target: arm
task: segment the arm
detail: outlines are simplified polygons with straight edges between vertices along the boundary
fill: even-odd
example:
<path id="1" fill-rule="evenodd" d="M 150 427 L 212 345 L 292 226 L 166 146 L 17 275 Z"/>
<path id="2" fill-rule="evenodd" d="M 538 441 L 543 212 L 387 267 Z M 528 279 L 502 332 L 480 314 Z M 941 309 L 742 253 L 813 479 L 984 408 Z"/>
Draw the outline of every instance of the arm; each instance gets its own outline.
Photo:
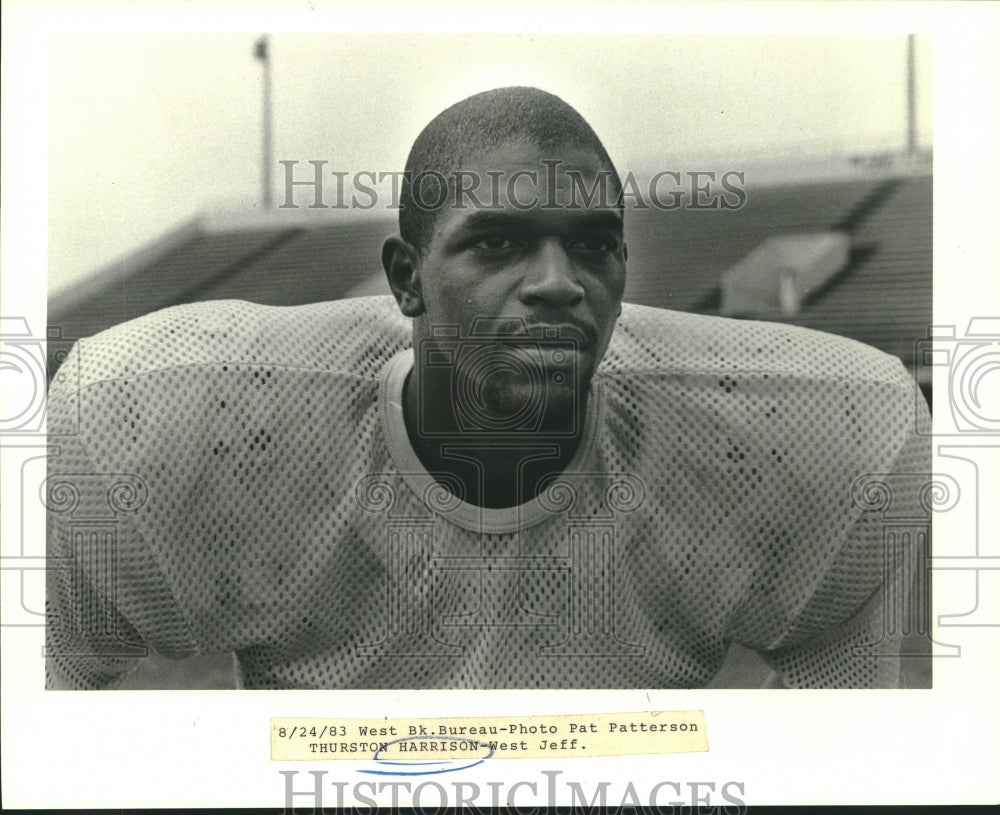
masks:
<path id="1" fill-rule="evenodd" d="M 116 484 L 114 476 L 105 476 L 88 464 L 78 439 L 64 438 L 59 441 L 59 454 L 50 458 L 46 488 L 48 509 L 46 591 L 46 687 L 56 689 L 93 689 L 119 687 L 147 649 L 138 632 L 125 617 L 120 608 L 122 571 L 120 539 L 125 528 L 111 513 L 107 503 L 108 485 Z"/>
<path id="2" fill-rule="evenodd" d="M 161 423 L 181 399 L 166 386 L 149 379 L 137 386 L 145 373 L 138 370 L 134 339 L 144 328 L 131 323 L 77 344 L 55 377 L 48 396 L 48 438 L 51 448 L 45 494 L 48 511 L 47 556 L 47 687 L 79 689 L 121 687 L 141 661 L 146 679 L 164 665 L 163 660 L 143 660 L 153 650 L 170 659 L 199 655 L 203 650 L 185 608 L 178 582 L 200 579 L 206 572 L 198 558 L 206 548 L 183 527 L 193 505 L 189 497 L 201 483 L 178 463 L 176 430 Z M 129 446 L 136 441 L 135 420 L 144 415 L 146 437 L 156 443 Z M 164 469 L 166 461 L 176 465 L 185 477 Z M 177 578 L 177 564 L 183 564 L 188 570 Z M 232 651 L 224 641 L 216 650 Z M 155 326 L 145 332 L 156 337 Z"/>
<path id="3" fill-rule="evenodd" d="M 62 689 L 90 689 L 120 687 L 148 648 L 124 611 L 123 601 L 135 578 L 135 564 L 143 562 L 141 541 L 128 522 L 148 498 L 144 480 L 96 462 L 87 445 L 110 437 L 106 417 L 88 415 L 86 396 L 78 373 L 85 343 L 78 343 L 52 382 L 47 401 L 48 439 L 51 446 L 44 498 L 47 510 L 46 626 L 46 687 Z"/>
<path id="4" fill-rule="evenodd" d="M 789 687 L 872 687 L 893 688 L 927 684 L 918 676 L 907 681 L 903 673 L 913 673 L 912 642 L 903 647 L 906 633 L 924 631 L 929 597 L 921 592 L 927 581 L 918 579 L 929 558 L 930 521 L 926 495 L 931 480 L 928 435 L 908 426 L 898 452 L 887 471 L 860 473 L 849 489 L 852 508 L 859 513 L 828 569 L 817 583 L 808 601 L 799 609 L 783 641 L 763 653 Z M 916 419 L 926 431 L 930 418 L 920 402 Z"/>

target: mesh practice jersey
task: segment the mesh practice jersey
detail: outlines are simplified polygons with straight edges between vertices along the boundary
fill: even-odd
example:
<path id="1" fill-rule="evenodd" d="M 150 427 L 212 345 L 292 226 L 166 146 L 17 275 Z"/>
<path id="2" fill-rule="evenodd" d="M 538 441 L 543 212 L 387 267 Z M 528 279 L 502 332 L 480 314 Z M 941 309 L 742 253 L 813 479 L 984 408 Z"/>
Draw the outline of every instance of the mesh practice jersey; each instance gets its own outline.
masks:
<path id="1" fill-rule="evenodd" d="M 221 301 L 169 308 L 79 342 L 56 376 L 49 395 L 49 503 L 48 680 L 54 687 L 114 687 L 147 646 L 169 657 L 234 651 L 247 688 L 372 688 L 701 687 L 713 679 L 732 641 L 761 652 L 789 687 L 891 687 L 898 675 L 898 627 L 885 623 L 885 608 L 899 603 L 907 578 L 884 554 L 881 514 L 864 511 L 856 479 L 929 471 L 929 446 L 918 430 L 913 385 L 898 360 L 854 341 L 784 325 L 713 318 L 626 304 L 592 385 L 580 446 L 568 469 L 532 502 L 508 509 L 482 509 L 457 499 L 426 472 L 409 444 L 401 404 L 404 379 L 413 365 L 409 324 L 388 296 L 284 308 Z M 918 505 L 918 482 L 892 496 L 899 513 Z"/>

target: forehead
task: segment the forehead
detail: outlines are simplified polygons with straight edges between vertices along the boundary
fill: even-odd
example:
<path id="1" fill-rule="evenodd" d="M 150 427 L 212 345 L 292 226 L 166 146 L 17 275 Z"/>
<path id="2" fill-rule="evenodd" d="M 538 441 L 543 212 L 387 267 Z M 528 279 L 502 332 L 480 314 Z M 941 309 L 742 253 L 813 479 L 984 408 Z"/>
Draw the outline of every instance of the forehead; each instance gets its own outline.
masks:
<path id="1" fill-rule="evenodd" d="M 472 156 L 447 180 L 452 192 L 437 214 L 433 239 L 461 229 L 499 224 L 505 220 L 527 226 L 562 228 L 586 223 L 620 230 L 622 222 L 613 172 L 592 148 L 568 145 L 548 148 L 533 143 L 513 142 Z"/>
<path id="2" fill-rule="evenodd" d="M 496 147 L 473 153 L 462 162 L 461 169 L 484 172 L 490 171 L 513 172 L 523 169 L 540 169 L 553 164 L 564 170 L 569 169 L 594 172 L 610 169 L 604 166 L 596 151 L 591 147 L 565 143 L 547 147 L 531 141 L 513 141 L 504 143 Z"/>

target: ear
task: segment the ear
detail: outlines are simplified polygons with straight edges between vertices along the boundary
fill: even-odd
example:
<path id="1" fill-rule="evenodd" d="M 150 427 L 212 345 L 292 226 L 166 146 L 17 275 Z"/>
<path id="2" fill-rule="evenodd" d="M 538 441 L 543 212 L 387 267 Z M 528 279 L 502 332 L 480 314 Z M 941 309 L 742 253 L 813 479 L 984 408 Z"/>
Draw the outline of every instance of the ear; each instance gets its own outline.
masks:
<path id="1" fill-rule="evenodd" d="M 627 262 L 628 256 L 628 248 L 627 243 L 623 242 L 622 249 L 623 261 Z M 621 302 L 619 302 L 616 313 L 616 319 L 621 316 L 622 308 Z"/>
<path id="2" fill-rule="evenodd" d="M 386 238 L 382 248 L 382 263 L 389 285 L 402 313 L 406 316 L 412 318 L 420 316 L 424 311 L 419 272 L 421 259 L 417 250 L 397 235 Z"/>

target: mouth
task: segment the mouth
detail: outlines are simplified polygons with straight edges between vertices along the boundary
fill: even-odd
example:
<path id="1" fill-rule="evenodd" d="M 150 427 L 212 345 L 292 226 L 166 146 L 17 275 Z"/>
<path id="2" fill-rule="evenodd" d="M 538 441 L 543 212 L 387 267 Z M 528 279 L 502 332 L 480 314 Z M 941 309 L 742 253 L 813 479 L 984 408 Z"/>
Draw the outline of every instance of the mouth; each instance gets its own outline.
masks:
<path id="1" fill-rule="evenodd" d="M 578 350 L 584 351 L 597 343 L 597 331 L 588 324 L 580 322 L 560 322 L 558 323 L 541 323 L 529 324 L 527 328 L 529 335 L 537 339 L 549 339 L 572 340 L 576 345 Z"/>

